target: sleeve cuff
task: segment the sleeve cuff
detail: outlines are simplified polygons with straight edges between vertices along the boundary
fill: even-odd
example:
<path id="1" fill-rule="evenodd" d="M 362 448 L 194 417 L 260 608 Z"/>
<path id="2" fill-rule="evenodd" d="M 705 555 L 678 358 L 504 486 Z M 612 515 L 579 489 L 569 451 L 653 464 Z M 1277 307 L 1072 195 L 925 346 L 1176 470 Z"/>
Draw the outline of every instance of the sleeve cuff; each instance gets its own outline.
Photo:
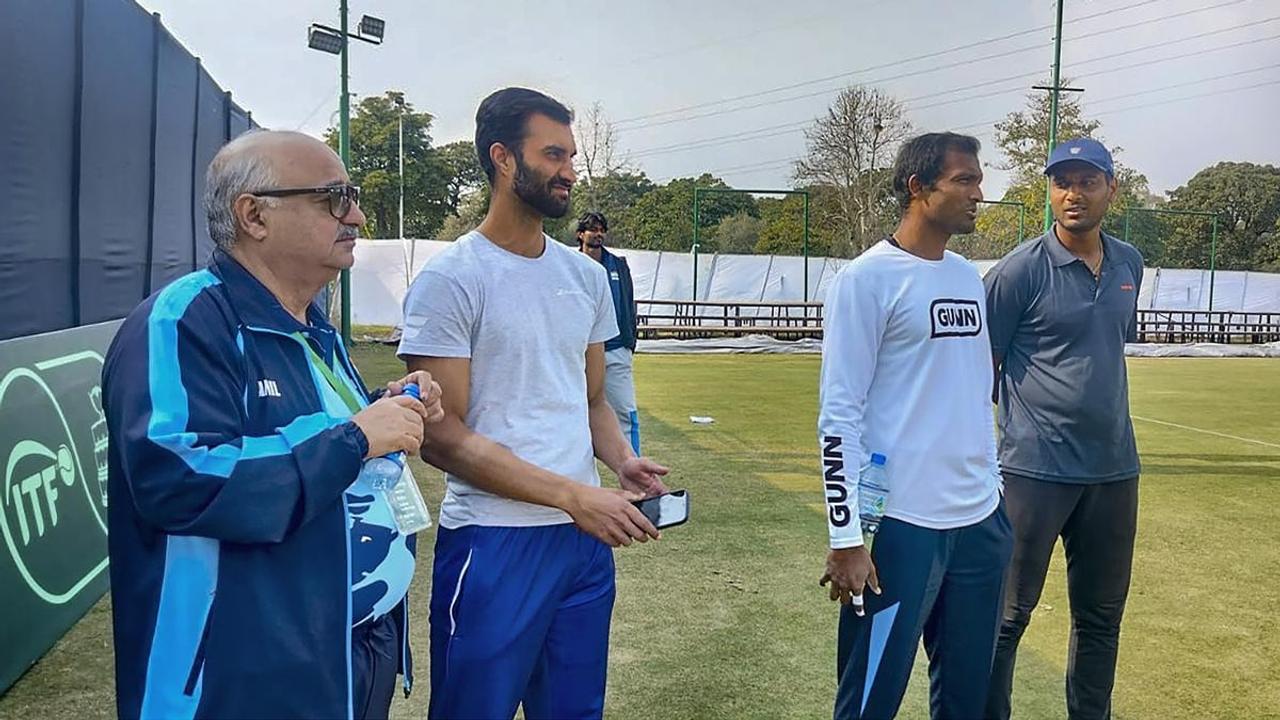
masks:
<path id="1" fill-rule="evenodd" d="M 347 434 L 353 441 L 359 450 L 361 461 L 368 455 L 370 445 L 368 440 L 362 429 L 353 421 L 348 421 L 344 427 Z"/>
<path id="2" fill-rule="evenodd" d="M 471 348 L 457 345 L 402 343 L 397 347 L 397 357 L 413 356 L 464 359 L 471 357 Z"/>
<path id="3" fill-rule="evenodd" d="M 858 537 L 859 538 L 843 538 L 836 540 L 831 540 L 829 547 L 833 550 L 861 547 L 865 544 L 862 538 Z"/>

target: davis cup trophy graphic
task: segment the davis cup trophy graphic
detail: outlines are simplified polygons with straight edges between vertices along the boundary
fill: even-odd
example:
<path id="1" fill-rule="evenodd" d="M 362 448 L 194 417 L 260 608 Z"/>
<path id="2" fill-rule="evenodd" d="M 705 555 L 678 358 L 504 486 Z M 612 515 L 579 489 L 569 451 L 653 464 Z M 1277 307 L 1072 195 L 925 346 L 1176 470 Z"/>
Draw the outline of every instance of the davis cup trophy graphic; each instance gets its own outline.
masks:
<path id="1" fill-rule="evenodd" d="M 107 485 L 108 481 L 108 435 L 107 424 L 102 405 L 101 386 L 95 385 L 89 392 L 90 403 L 98 419 L 92 424 L 90 430 L 93 441 L 93 449 L 96 468 L 96 474 L 101 496 L 101 503 L 104 508 L 108 505 Z"/>

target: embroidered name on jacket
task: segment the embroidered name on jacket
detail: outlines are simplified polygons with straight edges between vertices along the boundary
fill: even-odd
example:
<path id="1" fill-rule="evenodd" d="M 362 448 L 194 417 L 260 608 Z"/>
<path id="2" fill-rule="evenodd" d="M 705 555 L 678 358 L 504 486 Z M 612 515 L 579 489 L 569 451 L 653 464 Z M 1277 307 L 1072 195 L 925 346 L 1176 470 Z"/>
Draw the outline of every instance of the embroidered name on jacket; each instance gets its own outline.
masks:
<path id="1" fill-rule="evenodd" d="M 257 384 L 258 386 L 258 397 L 282 397 L 276 381 L 268 379 L 260 379 Z"/>
<path id="2" fill-rule="evenodd" d="M 981 314 L 978 303 L 972 300 L 954 299 L 936 299 L 930 305 L 931 338 L 960 337 L 977 336 L 982 330 Z"/>

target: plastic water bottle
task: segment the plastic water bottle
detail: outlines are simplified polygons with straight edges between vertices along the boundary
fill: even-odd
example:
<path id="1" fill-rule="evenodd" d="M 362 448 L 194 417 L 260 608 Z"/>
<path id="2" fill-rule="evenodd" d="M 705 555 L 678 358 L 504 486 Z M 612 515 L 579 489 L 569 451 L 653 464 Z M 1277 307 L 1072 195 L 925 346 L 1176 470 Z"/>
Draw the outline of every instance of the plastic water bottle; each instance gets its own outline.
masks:
<path id="1" fill-rule="evenodd" d="M 373 490 L 384 491 L 395 487 L 404 473 L 405 457 L 405 452 L 396 452 L 383 456 L 372 458 L 365 462 L 360 473 L 362 477 Z M 405 385 L 404 394 L 420 400 L 420 389 L 415 383 Z"/>
<path id="2" fill-rule="evenodd" d="M 393 520 L 400 533 L 410 535 L 431 527 L 430 514 L 415 481 L 405 465 L 406 457 L 405 452 L 396 452 L 369 459 L 363 465 L 360 476 L 374 491 L 382 493 L 390 508 Z M 420 400 L 420 388 L 412 383 L 405 386 L 404 394 Z"/>
<path id="3" fill-rule="evenodd" d="M 862 470 L 859 480 L 859 514 L 863 536 L 864 544 L 869 550 L 884 515 L 889 491 L 885 466 L 887 459 L 883 454 L 873 453 L 868 466 Z"/>

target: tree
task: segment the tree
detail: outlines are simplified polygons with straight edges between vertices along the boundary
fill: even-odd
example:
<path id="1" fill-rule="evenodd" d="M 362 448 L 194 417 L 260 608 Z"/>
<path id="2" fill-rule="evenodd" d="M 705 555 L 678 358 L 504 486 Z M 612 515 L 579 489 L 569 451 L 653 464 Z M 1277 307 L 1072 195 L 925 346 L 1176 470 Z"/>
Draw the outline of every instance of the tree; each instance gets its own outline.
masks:
<path id="1" fill-rule="evenodd" d="M 598 207 L 601 201 L 597 195 L 601 179 L 623 172 L 627 169 L 627 160 L 620 155 L 615 127 L 608 119 L 600 102 L 596 100 L 585 113 L 577 117 L 574 124 L 574 132 L 578 148 L 576 168 L 582 179 L 586 181 L 583 188 L 588 206 Z"/>
<path id="2" fill-rule="evenodd" d="M 1043 207 L 1044 178 L 1043 171 L 1048 153 L 1048 139 L 1051 109 L 1051 99 L 1048 93 L 1035 91 L 1028 95 L 1024 109 L 1009 114 L 1006 119 L 995 124 L 995 142 L 1004 155 L 1004 162 L 995 166 L 1012 172 L 1013 185 L 1029 186 L 1039 181 L 1041 185 L 1040 208 Z M 1057 138 L 1061 140 L 1082 137 L 1095 137 L 1102 123 L 1084 118 L 1078 94 L 1062 92 L 1059 96 Z M 1063 77 L 1061 85 L 1068 85 L 1071 81 Z M 1119 148 L 1112 148 L 1113 156 Z"/>
<path id="3" fill-rule="evenodd" d="M 995 141 L 1005 160 L 995 166 L 1011 172 L 1011 185 L 1001 199 L 1023 203 L 1026 208 L 1026 234 L 1035 235 L 1042 228 L 1043 212 L 1047 181 L 1043 172 L 1048 153 L 1050 99 L 1047 93 L 1035 92 L 1028 95 L 1025 109 L 1012 113 L 995 125 Z M 1103 231 L 1123 238 L 1125 212 L 1130 208 L 1149 207 L 1151 195 L 1145 175 L 1115 160 L 1115 169 L 1118 191 L 1103 222 Z M 983 244 L 984 255 L 1000 258 L 1024 238 L 1016 238 L 1016 208 L 990 208 L 980 215 L 976 232 Z M 1077 95 L 1061 94 L 1058 105 L 1059 119 L 1057 138 L 1061 140 L 1083 137 L 1099 139 L 1100 121 L 1086 118 Z M 1148 263 L 1157 262 L 1164 251 L 1157 220 L 1141 212 L 1131 217 L 1129 239 L 1137 246 Z M 1116 146 L 1109 148 L 1114 160 L 1122 154 L 1123 148 Z"/>
<path id="4" fill-rule="evenodd" d="M 714 237 L 720 252 L 735 254 L 752 254 L 766 225 L 764 220 L 744 212 L 740 212 L 725 218 L 711 230 L 710 235 Z"/>
<path id="5" fill-rule="evenodd" d="M 348 170 L 353 183 L 362 187 L 361 208 L 368 219 L 362 231 L 368 237 L 397 238 L 399 219 L 399 120 L 402 113 L 404 124 L 404 167 L 405 235 L 412 237 L 433 237 L 447 211 L 447 173 L 431 144 L 429 132 L 433 118 L 430 114 L 414 112 L 411 104 L 406 102 L 401 110 L 396 101 L 403 94 L 389 91 L 382 95 L 364 98 L 358 105 L 350 124 L 350 160 Z M 326 142 L 336 150 L 339 146 L 338 129 L 330 128 L 325 135 Z"/>
<path id="6" fill-rule="evenodd" d="M 1261 249 L 1259 253 L 1259 263 L 1256 269 L 1265 272 L 1280 273 L 1280 218 L 1271 231 L 1260 238 Z"/>
<path id="7" fill-rule="evenodd" d="M 780 197 L 767 197 L 757 200 L 761 219 L 765 224 L 754 250 L 758 254 L 801 256 L 805 250 L 804 225 L 804 197 L 799 195 L 788 195 Z M 811 226 L 807 252 L 811 256 L 829 255 L 829 235 Z"/>
<path id="8" fill-rule="evenodd" d="M 435 237 L 440 240 L 451 241 L 476 228 L 484 218 L 487 212 L 491 194 L 491 188 L 486 184 L 479 190 L 470 193 L 463 197 L 458 206 L 458 214 L 447 216 Z"/>
<path id="9" fill-rule="evenodd" d="M 464 197 L 487 186 L 487 179 L 477 156 L 473 141 L 462 140 L 447 144 L 437 149 L 436 154 L 446 174 L 446 187 L 445 204 L 450 215 L 457 217 L 459 213 L 459 207 Z"/>
<path id="10" fill-rule="evenodd" d="M 1223 269 L 1248 270 L 1274 266 L 1277 261 L 1276 231 L 1280 223 L 1280 167 L 1243 162 L 1222 162 L 1198 172 L 1188 183 L 1170 193 L 1169 209 L 1214 212 L 1218 215 L 1217 267 Z M 1210 258 L 1209 240 L 1211 228 L 1209 218 L 1171 217 L 1166 220 L 1171 230 L 1168 242 L 1168 265 L 1175 267 L 1208 267 Z"/>
<path id="11" fill-rule="evenodd" d="M 818 119 L 806 133 L 807 149 L 806 156 L 796 163 L 794 174 L 797 181 L 830 189 L 830 206 L 823 215 L 825 221 L 835 232 L 837 238 L 836 251 L 849 256 L 859 253 L 880 238 L 893 218 L 885 212 L 891 206 L 884 201 L 890 194 L 888 170 L 892 164 L 892 154 L 912 130 L 901 103 L 880 89 L 863 86 L 851 86 L 841 91 L 825 116 Z"/>
<path id="12" fill-rule="evenodd" d="M 571 244 L 576 244 L 576 219 L 586 212 L 591 211 L 603 213 L 609 221 L 609 243 L 618 247 L 631 247 L 635 237 L 633 209 L 638 200 L 657 186 L 642 172 L 618 171 L 611 174 L 598 177 L 593 181 L 581 180 L 575 186 L 572 195 L 572 207 L 563 224 L 563 235 L 548 229 L 549 234 Z"/>
<path id="13" fill-rule="evenodd" d="M 666 185 L 657 187 L 642 196 L 629 213 L 629 222 L 634 231 L 634 239 L 629 246 L 636 248 L 690 252 L 693 238 L 693 225 L 692 210 L 695 187 L 729 188 L 724 181 L 709 174 L 704 174 L 696 178 L 673 179 Z M 715 193 L 701 196 L 699 217 L 702 230 L 716 226 L 725 218 L 738 212 L 754 216 L 758 215 L 755 200 L 749 195 L 737 193 L 729 194 Z M 714 252 L 718 250 L 714 237 L 700 233 L 702 240 L 701 252 Z"/>
<path id="14" fill-rule="evenodd" d="M 1024 213 L 1020 213 L 1017 207 L 1002 205 L 980 206 L 975 231 L 969 234 L 953 237 L 948 244 L 949 249 L 973 260 L 984 259 L 998 259 L 1018 244 L 1022 238 L 1019 234 L 1020 220 L 1025 233 L 1035 233 L 1041 226 L 1040 210 L 1027 205 Z M 1017 202 L 1021 198 L 1011 198 Z"/>

